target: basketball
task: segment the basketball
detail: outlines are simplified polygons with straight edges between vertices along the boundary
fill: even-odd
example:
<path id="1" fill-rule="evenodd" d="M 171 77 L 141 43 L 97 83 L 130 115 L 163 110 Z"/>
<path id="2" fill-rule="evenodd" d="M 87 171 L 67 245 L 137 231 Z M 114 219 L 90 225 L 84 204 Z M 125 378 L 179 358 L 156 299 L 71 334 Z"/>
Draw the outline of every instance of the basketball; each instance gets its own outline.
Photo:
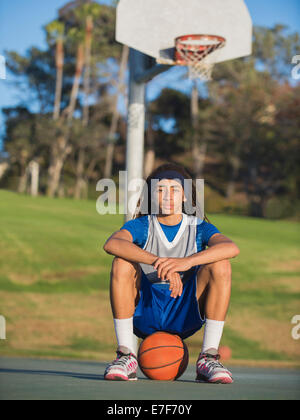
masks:
<path id="1" fill-rule="evenodd" d="M 229 360 L 231 358 L 232 354 L 230 347 L 226 346 L 221 346 L 219 349 L 220 358 L 223 360 Z"/>
<path id="2" fill-rule="evenodd" d="M 188 348 L 182 339 L 177 335 L 164 332 L 156 332 L 143 340 L 139 348 L 138 355 L 138 360 L 139 366 L 142 371 L 149 379 L 170 381 L 178 379 L 185 371 L 188 365 L 189 357 Z"/>

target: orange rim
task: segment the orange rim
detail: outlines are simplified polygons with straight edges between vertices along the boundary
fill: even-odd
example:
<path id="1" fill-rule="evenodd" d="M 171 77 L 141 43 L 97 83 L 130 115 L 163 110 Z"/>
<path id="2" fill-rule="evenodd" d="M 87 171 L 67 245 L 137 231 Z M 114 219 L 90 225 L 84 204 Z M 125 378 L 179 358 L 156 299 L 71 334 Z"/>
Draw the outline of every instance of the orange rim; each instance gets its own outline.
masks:
<path id="1" fill-rule="evenodd" d="M 201 59 L 217 49 L 218 49 L 224 45 L 226 41 L 225 38 L 217 35 L 203 35 L 205 34 L 197 35 L 186 35 L 175 38 L 175 60 L 176 64 L 183 65 L 188 65 L 190 60 L 187 59 L 191 58 L 191 61 L 201 61 Z M 201 45 L 200 41 L 214 41 L 214 42 Z M 194 41 L 199 41 L 199 43 L 192 42 Z M 189 45 L 188 41 L 192 41 Z M 194 58 L 197 57 L 197 60 Z"/>

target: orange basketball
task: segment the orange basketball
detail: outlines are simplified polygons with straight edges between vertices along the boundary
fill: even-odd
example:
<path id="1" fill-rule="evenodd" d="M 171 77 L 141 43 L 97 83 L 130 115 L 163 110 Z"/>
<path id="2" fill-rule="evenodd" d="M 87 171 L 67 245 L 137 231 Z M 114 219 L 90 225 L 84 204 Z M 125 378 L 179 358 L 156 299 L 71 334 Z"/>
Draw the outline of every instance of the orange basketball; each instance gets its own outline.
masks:
<path id="1" fill-rule="evenodd" d="M 140 345 L 138 353 L 138 358 L 139 366 L 142 371 L 149 379 L 158 380 L 164 380 L 169 381 L 178 379 L 185 371 L 187 367 L 189 359 L 188 349 L 183 340 L 179 336 L 164 332 L 155 332 L 155 333 L 145 338 Z"/>
<path id="2" fill-rule="evenodd" d="M 219 349 L 218 353 L 220 354 L 220 358 L 224 360 L 226 360 L 230 359 L 232 355 L 232 351 L 231 351 L 230 347 L 226 346 L 221 346 Z"/>

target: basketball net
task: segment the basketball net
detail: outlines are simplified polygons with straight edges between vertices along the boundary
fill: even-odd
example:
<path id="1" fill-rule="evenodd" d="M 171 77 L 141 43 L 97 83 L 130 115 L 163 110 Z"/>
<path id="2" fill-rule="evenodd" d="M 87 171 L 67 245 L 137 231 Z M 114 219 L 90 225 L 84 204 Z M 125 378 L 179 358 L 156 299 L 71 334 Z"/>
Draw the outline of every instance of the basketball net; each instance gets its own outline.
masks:
<path id="1" fill-rule="evenodd" d="M 226 41 L 223 37 L 211 35 L 189 35 L 180 37 L 175 39 L 176 51 L 176 64 L 188 66 L 189 78 L 193 80 L 198 78 L 204 81 L 208 81 L 212 79 L 212 72 L 220 51 L 225 45 Z"/>

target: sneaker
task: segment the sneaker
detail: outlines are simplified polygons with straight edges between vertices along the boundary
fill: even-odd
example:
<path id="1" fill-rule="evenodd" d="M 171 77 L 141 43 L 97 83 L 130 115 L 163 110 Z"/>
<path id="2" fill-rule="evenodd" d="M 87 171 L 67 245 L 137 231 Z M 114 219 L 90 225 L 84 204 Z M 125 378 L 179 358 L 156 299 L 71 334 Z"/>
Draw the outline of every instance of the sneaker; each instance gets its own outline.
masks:
<path id="1" fill-rule="evenodd" d="M 119 346 L 117 350 L 117 358 L 111 363 L 107 366 L 104 375 L 104 379 L 107 380 L 125 381 L 130 380 L 137 380 L 137 376 L 136 374 L 138 366 L 137 358 L 128 348 L 123 346 Z"/>
<path id="2" fill-rule="evenodd" d="M 232 376 L 231 372 L 227 369 L 218 361 L 220 356 L 215 349 L 209 349 L 204 353 L 200 353 L 196 366 L 196 381 L 203 381 L 211 383 L 215 383 L 228 384 L 233 382 Z"/>

